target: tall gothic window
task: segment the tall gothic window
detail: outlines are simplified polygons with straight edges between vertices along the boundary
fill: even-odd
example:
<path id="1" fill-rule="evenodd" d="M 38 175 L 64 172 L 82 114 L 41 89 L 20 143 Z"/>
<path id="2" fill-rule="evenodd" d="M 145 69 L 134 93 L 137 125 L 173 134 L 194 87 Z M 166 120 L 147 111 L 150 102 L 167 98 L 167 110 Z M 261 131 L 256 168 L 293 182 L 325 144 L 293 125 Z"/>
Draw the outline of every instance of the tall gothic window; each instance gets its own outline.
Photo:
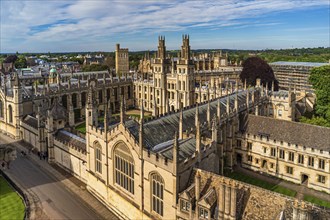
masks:
<path id="1" fill-rule="evenodd" d="M 96 143 L 95 146 L 95 168 L 96 172 L 101 173 L 102 173 L 102 149 L 100 144 L 98 143 Z"/>
<path id="2" fill-rule="evenodd" d="M 114 154 L 114 158 L 115 158 L 114 162 L 115 172 L 115 183 L 127 191 L 132 194 L 134 194 L 134 161 L 131 155 L 129 150 L 124 143 L 120 143 L 115 149 Z"/>
<path id="3" fill-rule="evenodd" d="M 3 103 L 1 99 L 0 102 L 0 117 L 3 117 Z"/>
<path id="4" fill-rule="evenodd" d="M 153 174 L 151 180 L 152 178 L 152 210 L 162 216 L 163 216 L 163 206 L 164 182 L 162 178 L 162 177 L 157 174 Z"/>
<path id="5" fill-rule="evenodd" d="M 8 106 L 9 118 L 9 123 L 13 123 L 13 110 L 11 105 Z"/>

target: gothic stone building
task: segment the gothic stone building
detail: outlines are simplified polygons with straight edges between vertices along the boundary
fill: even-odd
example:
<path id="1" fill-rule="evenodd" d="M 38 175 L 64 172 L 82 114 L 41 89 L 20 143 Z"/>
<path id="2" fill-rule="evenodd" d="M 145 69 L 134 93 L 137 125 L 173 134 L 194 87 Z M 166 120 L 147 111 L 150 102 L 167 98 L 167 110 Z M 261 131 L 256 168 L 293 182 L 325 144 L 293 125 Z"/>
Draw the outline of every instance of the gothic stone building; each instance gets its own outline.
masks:
<path id="1" fill-rule="evenodd" d="M 258 84 L 256 88 L 247 88 L 238 84 L 227 86 L 222 90 L 223 81 L 215 79 L 215 90 L 205 86 L 206 98 L 201 99 L 202 87 L 195 88 L 194 68 L 190 58 L 189 39 L 186 35 L 183 39 L 182 53 L 173 73 L 165 55 L 165 45 L 161 38 L 157 59 L 153 65 L 153 82 L 135 81 L 128 77 L 114 77 L 107 72 L 61 74 L 53 71 L 50 79 L 43 77 L 21 77 L 13 73 L 13 79 L 1 77 L 0 106 L 0 129 L 7 134 L 35 146 L 38 151 L 49 152 L 49 162 L 56 163 L 73 174 L 87 184 L 87 189 L 121 217 L 134 219 L 149 218 L 168 219 L 183 218 L 226 219 L 240 217 L 252 220 L 256 213 L 267 213 L 260 209 L 273 209 L 271 205 L 256 205 L 256 199 L 247 199 L 246 195 L 255 195 L 251 187 L 216 175 L 232 170 L 237 165 L 299 183 L 307 181 L 307 186 L 330 193 L 330 153 L 329 145 L 330 129 L 309 125 L 294 123 L 296 96 L 294 91 L 273 91 Z M 296 202 L 291 206 L 280 200 L 281 208 L 273 212 L 272 216 L 277 216 L 279 210 L 287 212 L 286 216 L 308 216 L 316 210 L 309 210 L 309 205 Z M 124 111 L 131 106 L 140 107 L 141 116 L 139 121 L 127 118 Z M 82 120 L 86 123 L 86 135 L 79 134 L 72 127 Z M 152 119 L 144 120 L 144 109 L 156 109 Z M 138 85 L 145 86 L 152 82 L 150 93 L 137 90 Z M 238 198 L 243 198 L 245 208 L 239 207 Z M 224 183 L 212 185 L 212 180 L 220 179 Z M 172 89 L 176 98 L 170 99 L 168 93 Z M 104 122 L 99 122 L 99 115 L 104 116 Z M 151 99 L 157 104 L 150 107 Z M 196 181 L 196 168 L 203 170 L 198 172 Z M 115 116 L 114 112 L 120 112 L 120 117 Z M 38 79 L 40 84 L 30 83 Z M 278 198 L 278 194 L 271 194 Z"/>

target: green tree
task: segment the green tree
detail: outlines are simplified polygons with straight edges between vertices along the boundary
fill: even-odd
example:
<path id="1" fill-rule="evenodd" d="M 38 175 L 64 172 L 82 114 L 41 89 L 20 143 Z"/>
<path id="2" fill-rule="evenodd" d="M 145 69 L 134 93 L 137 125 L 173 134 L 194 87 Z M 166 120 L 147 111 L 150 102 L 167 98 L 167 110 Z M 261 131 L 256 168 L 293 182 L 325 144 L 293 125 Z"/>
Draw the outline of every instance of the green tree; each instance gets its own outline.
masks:
<path id="1" fill-rule="evenodd" d="M 329 123 L 330 123 L 330 65 L 320 66 L 322 67 L 313 68 L 312 70 L 309 79 L 315 91 L 317 99 L 316 98 L 315 112 L 315 116 L 317 116 L 323 118 Z"/>
<path id="2" fill-rule="evenodd" d="M 17 60 L 15 62 L 15 67 L 19 69 L 20 68 L 26 68 L 27 66 L 27 61 L 24 55 L 19 55 Z"/>

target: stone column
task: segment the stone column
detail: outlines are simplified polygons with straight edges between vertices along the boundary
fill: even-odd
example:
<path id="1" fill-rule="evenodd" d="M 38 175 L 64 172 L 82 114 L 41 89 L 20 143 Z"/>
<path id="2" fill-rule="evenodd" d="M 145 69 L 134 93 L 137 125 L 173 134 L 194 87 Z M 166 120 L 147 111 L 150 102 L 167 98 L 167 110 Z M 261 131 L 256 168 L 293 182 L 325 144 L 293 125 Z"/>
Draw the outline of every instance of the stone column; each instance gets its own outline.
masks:
<path id="1" fill-rule="evenodd" d="M 230 218 L 230 213 L 231 197 L 231 189 L 227 184 L 225 191 L 225 211 L 224 218 L 226 219 Z"/>
<path id="2" fill-rule="evenodd" d="M 235 220 L 236 218 L 236 208 L 237 202 L 236 204 L 237 200 L 236 202 L 237 198 L 237 187 L 238 186 L 234 185 L 233 186 L 231 189 L 231 204 L 230 215 L 232 220 Z"/>
<path id="3" fill-rule="evenodd" d="M 225 185 L 221 184 L 220 185 L 220 189 L 218 193 L 218 208 L 219 206 L 218 213 L 218 220 L 223 219 L 224 215 L 224 210 L 225 200 L 224 202 L 225 195 L 224 197 L 225 193 Z"/>

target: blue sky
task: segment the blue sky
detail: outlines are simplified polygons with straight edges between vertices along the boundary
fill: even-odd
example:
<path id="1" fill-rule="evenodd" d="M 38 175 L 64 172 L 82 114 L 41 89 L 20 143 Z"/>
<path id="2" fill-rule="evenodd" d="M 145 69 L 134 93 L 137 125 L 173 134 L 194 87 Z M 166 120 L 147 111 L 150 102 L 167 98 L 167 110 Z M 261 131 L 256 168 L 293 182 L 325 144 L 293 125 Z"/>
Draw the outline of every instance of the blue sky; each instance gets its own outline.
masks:
<path id="1" fill-rule="evenodd" d="M 0 52 L 44 52 L 93 51 L 114 51 L 116 43 L 120 43 L 122 47 L 128 47 L 130 51 L 145 50 L 155 50 L 157 46 L 157 36 L 165 35 L 167 49 L 180 49 L 182 34 L 190 34 L 191 49 L 200 49 L 204 48 L 213 49 L 267 49 L 314 47 L 330 47 L 329 0 L 219 0 L 209 1 L 203 0 L 157 1 L 151 0 L 145 1 L 123 0 L 110 1 L 100 0 L 58 0 L 54 1 L 12 0 L 0 0 Z"/>

